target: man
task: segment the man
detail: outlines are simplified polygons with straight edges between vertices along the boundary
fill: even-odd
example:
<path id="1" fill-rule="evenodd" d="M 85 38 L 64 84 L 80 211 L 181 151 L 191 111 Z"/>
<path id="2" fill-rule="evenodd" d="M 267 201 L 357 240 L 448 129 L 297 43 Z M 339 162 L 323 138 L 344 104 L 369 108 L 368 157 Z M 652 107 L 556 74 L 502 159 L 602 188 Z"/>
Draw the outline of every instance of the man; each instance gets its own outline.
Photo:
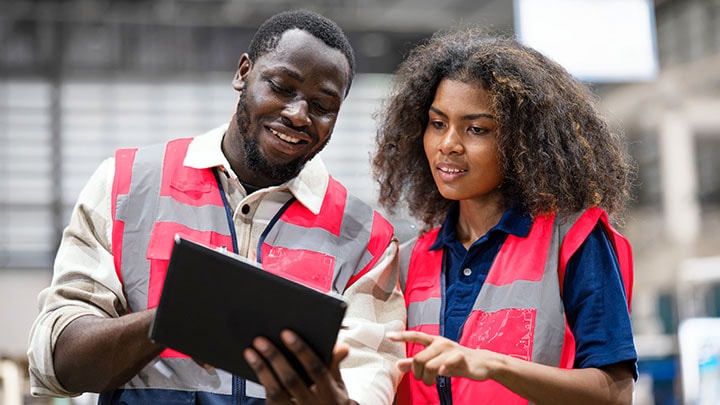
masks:
<path id="1" fill-rule="evenodd" d="M 122 150 L 100 166 L 80 195 L 57 255 L 52 285 L 38 296 L 41 310 L 31 332 L 29 355 L 32 393 L 36 395 L 72 396 L 84 392 L 100 392 L 100 403 L 262 403 L 265 393 L 262 386 L 197 363 L 181 354 L 159 347 L 147 338 L 159 297 L 175 233 L 211 246 L 222 246 L 261 262 L 266 270 L 300 280 L 314 287 L 343 294 L 350 303 L 331 367 L 320 366 L 316 356 L 289 331 L 283 332 L 283 340 L 305 366 L 315 383 L 310 387 L 297 384 L 298 379 L 278 350 L 261 337 L 244 353 L 268 391 L 268 402 L 323 403 L 391 403 L 399 376 L 392 364 L 404 355 L 403 347 L 384 338 L 385 332 L 404 329 L 404 303 L 396 282 L 396 245 L 392 225 L 331 178 L 316 155 L 329 140 L 341 105 L 355 75 L 353 50 L 341 29 L 328 19 L 309 11 L 292 11 L 273 16 L 259 28 L 246 54 L 241 55 L 232 85 L 240 94 L 232 122 L 193 139 L 177 139 L 156 147 Z M 298 266 L 282 266 L 286 261 L 300 261 Z"/>

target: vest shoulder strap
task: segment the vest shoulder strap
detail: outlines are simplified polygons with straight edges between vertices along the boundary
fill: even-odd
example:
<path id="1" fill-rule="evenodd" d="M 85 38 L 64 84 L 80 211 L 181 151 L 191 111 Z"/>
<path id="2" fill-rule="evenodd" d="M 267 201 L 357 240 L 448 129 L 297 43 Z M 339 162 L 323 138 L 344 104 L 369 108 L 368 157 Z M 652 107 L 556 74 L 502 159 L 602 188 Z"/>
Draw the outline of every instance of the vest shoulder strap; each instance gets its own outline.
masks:
<path id="1" fill-rule="evenodd" d="M 624 285 L 629 308 L 631 307 L 632 291 L 634 279 L 631 247 L 629 241 L 623 236 L 610 224 L 607 213 L 599 207 L 592 207 L 577 215 L 566 218 L 560 223 L 562 240 L 558 270 L 561 294 L 562 294 L 567 264 L 572 256 L 580 247 L 598 223 L 602 224 L 614 248 Z"/>

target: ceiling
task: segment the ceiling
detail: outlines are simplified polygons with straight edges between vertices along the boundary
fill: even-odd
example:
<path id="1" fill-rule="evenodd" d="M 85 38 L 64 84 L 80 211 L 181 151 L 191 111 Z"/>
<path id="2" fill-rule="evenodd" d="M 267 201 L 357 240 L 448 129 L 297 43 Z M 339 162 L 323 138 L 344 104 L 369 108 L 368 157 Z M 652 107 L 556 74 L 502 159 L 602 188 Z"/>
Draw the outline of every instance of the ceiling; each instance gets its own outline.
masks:
<path id="1" fill-rule="evenodd" d="M 391 31 L 430 32 L 458 24 L 479 23 L 502 31 L 512 29 L 512 0 L 307 0 L 303 1 L 275 0 L 157 0 L 151 1 L 125 0 L 3 0 L 3 19 L 16 20 L 20 19 L 151 24 L 255 27 L 272 14 L 284 10 L 302 7 L 317 11 L 334 20 L 347 31 Z"/>

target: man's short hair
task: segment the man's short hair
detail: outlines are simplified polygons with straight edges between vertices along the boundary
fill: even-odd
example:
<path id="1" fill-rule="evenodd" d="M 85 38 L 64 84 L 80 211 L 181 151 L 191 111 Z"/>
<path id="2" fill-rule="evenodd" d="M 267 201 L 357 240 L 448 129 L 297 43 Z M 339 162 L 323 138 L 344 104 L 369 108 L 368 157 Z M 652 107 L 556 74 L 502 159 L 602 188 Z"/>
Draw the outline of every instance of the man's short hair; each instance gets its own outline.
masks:
<path id="1" fill-rule="evenodd" d="M 342 52 L 346 57 L 350 68 L 348 90 L 354 77 L 355 71 L 355 59 L 352 47 L 347 37 L 341 28 L 333 21 L 315 12 L 307 10 L 293 10 L 279 13 L 266 20 L 257 30 L 249 46 L 248 55 L 251 61 L 255 61 L 260 57 L 275 49 L 282 35 L 287 31 L 293 29 L 304 30 L 322 41 L 327 45 Z"/>

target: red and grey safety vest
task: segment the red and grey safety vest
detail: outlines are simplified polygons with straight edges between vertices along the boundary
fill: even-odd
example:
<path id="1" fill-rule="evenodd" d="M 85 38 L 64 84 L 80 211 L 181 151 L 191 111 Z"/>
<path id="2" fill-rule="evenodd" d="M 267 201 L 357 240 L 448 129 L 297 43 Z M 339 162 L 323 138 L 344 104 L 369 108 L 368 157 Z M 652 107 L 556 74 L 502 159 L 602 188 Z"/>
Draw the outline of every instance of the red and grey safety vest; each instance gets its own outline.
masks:
<path id="1" fill-rule="evenodd" d="M 599 221 L 605 226 L 618 258 L 629 308 L 633 279 L 633 271 L 630 244 L 608 222 L 607 214 L 599 208 L 591 208 L 582 213 L 576 220 L 555 221 L 555 215 L 537 216 L 526 238 L 510 234 L 495 258 L 470 313 L 463 326 L 459 342 L 463 346 L 503 353 L 520 359 L 563 368 L 572 368 L 575 355 L 575 342 L 565 319 L 562 298 L 562 288 L 566 264 L 572 255 L 577 250 Z M 405 285 L 404 291 L 408 315 L 408 329 L 440 336 L 440 321 L 444 298 L 441 283 L 443 249 L 429 250 L 440 230 L 436 228 L 417 239 L 408 257 L 405 248 L 401 257 L 401 280 Z M 450 385 L 453 403 L 524 404 L 529 402 L 493 380 L 480 381 L 452 377 Z M 427 386 L 409 373 L 402 378 L 397 396 L 397 404 L 441 404 L 436 385 Z M 407 356 L 412 356 L 425 348 L 421 344 L 407 343 Z"/>
<path id="2" fill-rule="evenodd" d="M 112 244 L 116 273 L 123 286 L 130 312 L 157 307 L 161 293 L 175 234 L 211 247 L 224 247 L 231 251 L 235 245 L 232 214 L 214 169 L 195 169 L 183 165 L 191 138 L 172 140 L 166 144 L 137 149 L 120 149 L 115 154 L 115 176 L 112 189 L 112 217 L 113 221 Z M 352 195 L 338 182 L 330 177 L 320 212 L 316 215 L 292 198 L 267 226 L 257 250 L 264 269 L 327 292 L 342 292 L 377 263 L 393 237 L 393 226 L 368 205 Z M 172 350 L 165 350 L 157 360 L 146 367 L 123 388 L 131 388 L 199 391 L 203 390 L 225 394 L 234 393 L 232 379 L 218 377 L 218 381 L 207 381 L 208 375 L 188 357 Z M 282 265 L 290 260 L 296 263 L 295 272 Z"/>

